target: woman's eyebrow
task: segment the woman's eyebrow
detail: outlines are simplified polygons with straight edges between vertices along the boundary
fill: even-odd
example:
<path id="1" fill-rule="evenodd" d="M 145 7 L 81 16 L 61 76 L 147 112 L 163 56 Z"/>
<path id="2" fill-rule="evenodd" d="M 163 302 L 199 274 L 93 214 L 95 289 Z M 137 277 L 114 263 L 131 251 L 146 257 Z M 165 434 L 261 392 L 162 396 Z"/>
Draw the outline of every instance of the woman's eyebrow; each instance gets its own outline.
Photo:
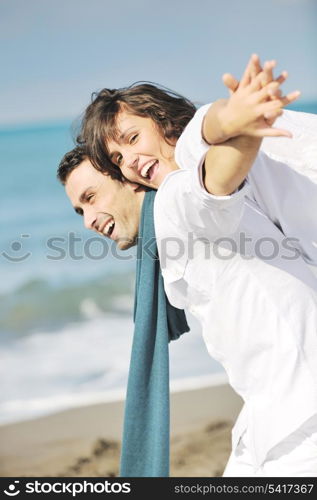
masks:
<path id="1" fill-rule="evenodd" d="M 125 139 L 129 132 L 135 128 L 135 126 L 134 125 L 130 127 L 123 132 L 122 133 L 119 137 L 119 141 L 121 141 Z"/>

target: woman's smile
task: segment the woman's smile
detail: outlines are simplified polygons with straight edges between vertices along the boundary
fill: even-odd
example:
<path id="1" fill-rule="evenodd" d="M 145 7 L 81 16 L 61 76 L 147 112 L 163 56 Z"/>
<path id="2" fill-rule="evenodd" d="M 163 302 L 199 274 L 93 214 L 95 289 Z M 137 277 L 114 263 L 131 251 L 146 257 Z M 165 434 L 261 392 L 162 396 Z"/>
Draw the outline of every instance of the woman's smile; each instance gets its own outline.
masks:
<path id="1" fill-rule="evenodd" d="M 118 115 L 116 126 L 118 139 L 108 141 L 107 146 L 110 158 L 113 163 L 119 167 L 122 173 L 128 180 L 142 184 L 157 189 L 169 173 L 178 168 L 174 159 L 174 154 L 176 139 L 173 144 L 169 144 L 164 138 L 155 123 L 152 119 L 135 115 L 123 110 Z"/>

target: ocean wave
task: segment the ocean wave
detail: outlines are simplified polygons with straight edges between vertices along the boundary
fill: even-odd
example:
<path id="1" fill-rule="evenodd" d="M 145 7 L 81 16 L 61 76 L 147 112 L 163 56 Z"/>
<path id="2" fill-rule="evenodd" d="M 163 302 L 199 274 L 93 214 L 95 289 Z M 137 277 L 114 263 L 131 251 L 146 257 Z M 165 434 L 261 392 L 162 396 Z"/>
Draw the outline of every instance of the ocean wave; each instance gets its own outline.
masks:
<path id="1" fill-rule="evenodd" d="M 0 423 L 23 420 L 55 412 L 78 405 L 100 401 L 111 400 L 120 394 L 120 399 L 126 390 L 134 325 L 132 315 L 124 316 L 116 314 L 104 313 L 78 323 L 70 323 L 56 331 L 41 331 L 17 338 L 13 341 L 0 346 L 1 363 L 0 368 L 1 389 L 0 394 Z M 191 331 L 182 336 L 178 341 L 170 344 L 170 374 L 173 389 L 202 385 L 211 374 L 219 372 L 221 368 L 209 355 L 203 342 L 198 324 L 193 317 L 188 317 Z"/>
<path id="2" fill-rule="evenodd" d="M 7 340 L 9 334 L 12 339 L 12 333 L 18 335 L 26 335 L 35 330 L 58 328 L 62 325 L 71 321 L 81 321 L 85 319 L 103 314 L 107 312 L 118 313 L 125 315 L 132 313 L 133 305 L 134 273 L 125 274 L 114 274 L 80 282 L 54 284 L 48 280 L 40 278 L 32 279 L 17 287 L 14 293 L 4 293 L 0 295 L 0 328 L 2 340 Z"/>

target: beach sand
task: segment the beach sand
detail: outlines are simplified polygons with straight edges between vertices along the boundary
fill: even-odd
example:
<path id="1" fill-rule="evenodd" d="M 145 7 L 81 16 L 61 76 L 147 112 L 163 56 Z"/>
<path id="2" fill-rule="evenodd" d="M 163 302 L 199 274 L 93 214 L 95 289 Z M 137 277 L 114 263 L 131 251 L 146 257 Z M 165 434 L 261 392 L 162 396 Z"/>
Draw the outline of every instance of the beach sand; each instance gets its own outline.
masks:
<path id="1" fill-rule="evenodd" d="M 27 421 L 0 426 L 0 477 L 6 477 L 110 477 L 117 476 L 119 472 L 120 443 L 124 405 L 122 401 L 107 403 L 101 403 L 74 408 L 51 415 Z M 188 477 L 214 477 L 221 476 L 231 449 L 231 429 L 241 407 L 241 401 L 225 381 L 218 378 L 216 382 L 206 387 L 175 392 L 171 393 L 171 476 Z"/>

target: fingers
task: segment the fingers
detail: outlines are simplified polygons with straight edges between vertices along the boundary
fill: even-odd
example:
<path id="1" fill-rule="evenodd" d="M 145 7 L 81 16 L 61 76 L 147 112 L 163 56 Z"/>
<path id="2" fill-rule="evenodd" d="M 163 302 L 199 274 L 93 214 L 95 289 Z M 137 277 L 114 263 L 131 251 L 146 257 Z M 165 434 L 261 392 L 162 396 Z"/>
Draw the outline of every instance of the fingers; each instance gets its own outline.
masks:
<path id="1" fill-rule="evenodd" d="M 259 62 L 259 58 L 256 54 L 252 54 L 249 60 L 247 65 L 240 82 L 240 87 L 243 87 L 248 86 L 251 80 L 251 75 L 255 73 L 257 69 L 260 64 Z"/>
<path id="2" fill-rule="evenodd" d="M 272 82 L 276 82 L 279 87 L 285 82 L 288 77 L 288 72 L 284 71 L 274 80 L 273 70 L 276 66 L 276 60 L 272 60 L 270 61 L 266 61 L 263 68 L 261 72 L 257 74 L 256 78 L 253 79 L 250 84 L 250 88 L 251 92 L 258 90 L 265 87 Z M 265 97 L 272 98 L 281 97 L 281 92 L 273 87 L 269 87 L 271 92 Z"/>
<path id="3" fill-rule="evenodd" d="M 255 135 L 258 137 L 286 137 L 291 138 L 293 137 L 291 133 L 291 132 L 288 131 L 283 129 L 278 129 L 270 127 L 266 128 L 262 128 L 257 130 Z"/>
<path id="4" fill-rule="evenodd" d="M 253 79 L 262 71 L 262 66 L 261 68 L 260 60 L 257 54 L 253 54 L 250 58 L 247 66 L 243 76 L 240 83 L 235 77 L 229 73 L 225 73 L 222 78 L 223 82 L 228 89 L 231 95 L 238 89 L 239 85 L 245 86 Z"/>
<path id="5" fill-rule="evenodd" d="M 288 73 L 287 71 L 283 71 L 279 77 L 275 79 L 277 80 L 274 81 L 277 81 L 280 85 L 284 83 L 288 77 Z"/>
<path id="6" fill-rule="evenodd" d="M 274 111 L 266 112 L 264 114 L 264 118 L 267 122 L 271 122 L 268 124 L 272 125 L 277 118 L 283 114 L 283 109 L 278 109 Z"/>
<path id="7" fill-rule="evenodd" d="M 282 109 L 283 105 L 280 99 L 274 99 L 276 100 L 267 101 L 258 105 L 256 109 L 256 113 L 258 117 L 264 116 L 262 117 L 270 116 L 270 114 L 274 115 L 276 113 L 280 110 Z"/>
<path id="8" fill-rule="evenodd" d="M 300 96 L 300 91 L 295 91 L 288 94 L 287 96 L 268 101 L 263 102 L 258 105 L 256 110 L 257 116 L 264 116 L 266 119 L 270 114 L 274 115 L 275 114 L 284 107 L 293 102 Z M 258 92 L 262 93 L 264 89 Z M 271 82 L 273 83 L 269 85 L 271 85 L 276 82 Z"/>
<path id="9" fill-rule="evenodd" d="M 273 95 L 273 100 L 270 102 L 275 102 L 277 107 L 280 106 L 280 107 L 284 107 L 298 99 L 300 97 L 301 93 L 301 92 L 297 90 L 290 93 L 285 96 L 278 95 L 278 93 L 275 94 L 275 91 L 269 92 L 269 94 L 272 98 Z"/>
<path id="10" fill-rule="evenodd" d="M 285 106 L 296 100 L 300 97 L 301 93 L 299 90 L 297 90 L 288 94 L 284 97 L 279 99 L 282 103 L 284 107 Z"/>
<path id="11" fill-rule="evenodd" d="M 272 88 L 268 90 L 268 93 L 269 97 L 274 98 L 281 98 L 282 96 L 282 92 L 279 87 L 275 88 Z"/>
<path id="12" fill-rule="evenodd" d="M 234 78 L 231 74 L 227 73 L 225 73 L 222 78 L 222 80 L 224 84 L 228 89 L 231 95 L 236 91 L 239 85 L 239 81 Z"/>
<path id="13" fill-rule="evenodd" d="M 265 87 L 274 80 L 273 73 L 273 69 L 276 65 L 276 61 L 266 61 L 264 65 L 264 70 L 257 74 L 257 75 L 250 83 L 250 91 L 253 92 L 257 90 L 259 90 Z"/>
<path id="14" fill-rule="evenodd" d="M 279 77 L 274 80 L 273 70 L 276 65 L 276 60 L 266 61 L 263 68 L 261 66 L 259 57 L 257 54 L 253 54 L 250 58 L 240 82 L 229 73 L 225 73 L 222 78 L 224 84 L 228 89 L 231 95 L 239 88 L 245 87 L 251 84 L 251 92 L 265 87 L 269 83 L 273 81 L 277 82 L 280 85 L 285 82 L 289 74 L 284 70 Z M 281 96 L 276 90 L 276 93 L 272 93 L 273 98 Z"/>
<path id="15" fill-rule="evenodd" d="M 261 79 L 261 83 L 262 87 L 266 86 L 268 83 L 272 82 L 274 78 L 273 75 L 273 69 L 276 65 L 276 61 L 274 60 L 270 60 L 272 61 L 266 61 L 264 65 L 263 71 L 263 75 Z"/>
<path id="16" fill-rule="evenodd" d="M 255 54 L 253 56 L 253 64 L 252 64 L 250 72 L 251 80 L 253 80 L 263 69 L 261 66 L 259 57 Z"/>
<path id="17" fill-rule="evenodd" d="M 279 86 L 283 84 L 286 80 L 288 76 L 288 73 L 285 71 L 283 71 L 279 77 L 274 80 L 276 82 L 280 85 Z M 270 92 L 270 98 L 272 99 L 281 98 L 282 94 L 281 90 L 279 89 L 274 90 L 276 91 L 272 90 Z"/>
<path id="18" fill-rule="evenodd" d="M 276 81 L 274 81 L 266 85 L 266 87 L 255 93 L 255 97 L 258 102 L 262 102 L 268 98 L 274 98 L 274 101 L 280 102 L 282 106 L 284 106 L 296 100 L 300 95 L 300 91 L 297 90 L 290 93 L 285 96 L 282 96 L 282 93 L 279 87 L 280 84 Z"/>
<path id="19" fill-rule="evenodd" d="M 252 104 L 261 103 L 274 102 L 272 108 L 262 110 L 257 116 L 264 116 L 264 113 L 276 113 L 277 110 L 295 101 L 300 95 L 300 91 L 295 91 L 283 96 L 279 86 L 283 84 L 288 77 L 287 71 L 284 71 L 274 80 L 273 70 L 277 64 L 275 60 L 266 61 L 262 69 L 258 55 L 253 54 L 250 58 L 240 82 L 229 73 L 225 73 L 222 78 L 224 84 L 228 89 L 231 95 L 243 87 L 250 96 Z"/>
<path id="20" fill-rule="evenodd" d="M 263 118 L 264 118 L 265 123 L 270 127 L 272 127 L 275 122 L 277 118 L 283 114 L 283 109 L 280 109 L 273 112 L 269 112 L 265 113 Z"/>
<path id="21" fill-rule="evenodd" d="M 257 92 L 255 92 L 254 96 L 257 101 L 260 102 L 267 99 L 268 97 L 271 98 L 272 96 L 276 96 L 279 95 L 280 90 L 279 89 L 279 83 L 275 81 L 268 83 L 267 85 Z M 261 75 L 260 73 L 259 77 L 258 81 L 261 81 Z M 254 87 L 257 88 L 256 87 L 258 83 L 254 82 Z M 255 89 L 252 90 L 253 92 Z"/>

